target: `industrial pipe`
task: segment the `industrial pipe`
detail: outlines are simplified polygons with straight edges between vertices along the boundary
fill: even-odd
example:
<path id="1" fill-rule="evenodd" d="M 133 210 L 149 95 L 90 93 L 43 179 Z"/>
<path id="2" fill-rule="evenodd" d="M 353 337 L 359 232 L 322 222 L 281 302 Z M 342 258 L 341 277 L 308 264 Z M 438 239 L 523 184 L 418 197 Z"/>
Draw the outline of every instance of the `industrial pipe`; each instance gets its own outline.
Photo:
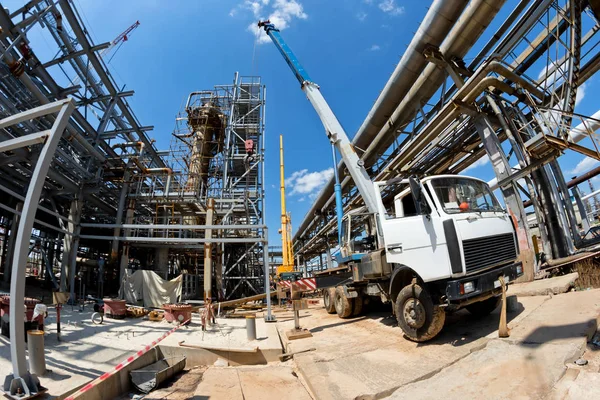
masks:
<path id="1" fill-rule="evenodd" d="M 458 22 L 448 31 L 435 33 L 444 33 L 439 37 L 435 36 L 439 43 L 443 40 L 440 50 L 444 56 L 449 57 L 455 56 L 461 58 L 467 53 L 505 2 L 505 0 L 473 0 L 462 14 L 453 14 L 455 18 L 460 15 Z M 396 70 L 390 81 L 397 75 L 409 89 L 405 94 L 402 101 L 395 111 L 412 115 L 415 111 L 415 105 L 430 98 L 438 89 L 446 74 L 435 64 L 426 65 L 422 73 L 410 79 L 406 77 L 409 72 Z M 387 110 L 384 121 L 374 121 L 375 113 L 373 109 L 355 136 L 353 143 L 358 148 L 368 147 L 367 151 L 373 153 L 373 145 L 369 145 L 374 139 L 384 137 L 389 141 L 394 140 L 396 135 L 392 134 L 398 126 L 391 127 L 397 119 L 388 117 L 395 103 L 388 99 L 390 104 L 386 106 Z M 319 193 L 315 202 L 301 223 L 293 240 L 297 241 L 314 220 L 314 216 L 322 212 L 328 199 L 334 194 L 334 181 L 332 177 Z M 456 3 L 439 1 L 433 4 L 418 30 L 428 31 L 428 25 L 434 21 L 433 15 L 437 13 L 437 7 L 441 7 L 443 2 L 448 7 L 457 7 Z M 378 133 L 366 127 L 375 125 L 383 127 Z M 415 39 L 422 39 L 424 44 L 436 45 L 433 41 L 426 42 L 424 38 L 415 35 Z M 367 153 L 362 158 L 367 162 Z"/>
<path id="2" fill-rule="evenodd" d="M 365 147 L 369 139 L 373 138 L 387 122 L 394 109 L 394 105 L 404 97 L 420 74 L 424 70 L 428 63 L 423 53 L 427 46 L 439 47 L 444 40 L 467 5 L 469 1 L 461 0 L 435 0 L 432 4 L 395 69 L 368 114 L 355 136 L 354 145 L 360 148 Z"/>

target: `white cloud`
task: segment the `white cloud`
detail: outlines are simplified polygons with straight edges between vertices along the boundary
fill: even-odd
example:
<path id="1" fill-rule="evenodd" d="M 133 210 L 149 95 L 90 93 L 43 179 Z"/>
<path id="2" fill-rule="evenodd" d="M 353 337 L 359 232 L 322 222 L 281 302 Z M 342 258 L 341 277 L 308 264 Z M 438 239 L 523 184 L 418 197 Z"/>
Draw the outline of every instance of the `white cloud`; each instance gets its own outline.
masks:
<path id="1" fill-rule="evenodd" d="M 364 3 L 369 4 L 369 5 L 373 3 L 373 0 L 363 0 Z"/>
<path id="2" fill-rule="evenodd" d="M 258 20 L 270 20 L 280 31 L 286 29 L 294 19 L 307 19 L 308 15 L 304 12 L 303 5 L 297 0 L 275 0 L 271 4 L 270 0 L 252 1 L 247 0 L 238 8 L 243 8 L 252 11 L 253 21 L 246 29 L 256 36 L 258 43 L 267 43 L 272 41 L 264 31 L 258 29 L 257 24 Z M 264 16 L 268 11 L 268 17 Z M 270 11 L 266 10 L 270 7 Z"/>
<path id="3" fill-rule="evenodd" d="M 380 46 L 376 44 L 374 44 L 367 50 L 372 51 L 376 51 L 380 50 Z"/>
<path id="4" fill-rule="evenodd" d="M 291 188 L 290 195 L 298 194 L 303 195 L 308 195 L 311 199 L 315 197 L 318 191 L 333 175 L 333 168 L 330 168 L 320 171 L 309 172 L 308 169 L 303 169 L 299 171 L 295 171 L 292 175 L 285 180 L 286 187 Z"/>
<path id="5" fill-rule="evenodd" d="M 470 170 L 475 169 L 488 164 L 489 162 L 489 157 L 486 155 L 483 156 L 483 157 L 476 161 L 468 167 L 461 172 L 462 175 Z"/>
<path id="6" fill-rule="evenodd" d="M 578 175 L 582 173 L 588 172 L 591 169 L 597 166 L 600 162 L 590 157 L 584 157 L 576 166 L 576 167 L 569 172 L 569 175 Z"/>
<path id="7" fill-rule="evenodd" d="M 384 0 L 379 3 L 378 7 L 384 12 L 390 15 L 394 16 L 403 14 L 405 11 L 404 7 L 400 6 L 397 6 L 395 0 Z"/>
<path id="8" fill-rule="evenodd" d="M 299 202 L 303 202 L 307 199 L 304 197 L 299 198 L 297 201 Z"/>
<path id="9" fill-rule="evenodd" d="M 364 12 L 360 11 L 362 12 L 357 13 L 357 15 L 356 16 L 359 21 L 362 22 L 367 18 L 368 14 Z"/>

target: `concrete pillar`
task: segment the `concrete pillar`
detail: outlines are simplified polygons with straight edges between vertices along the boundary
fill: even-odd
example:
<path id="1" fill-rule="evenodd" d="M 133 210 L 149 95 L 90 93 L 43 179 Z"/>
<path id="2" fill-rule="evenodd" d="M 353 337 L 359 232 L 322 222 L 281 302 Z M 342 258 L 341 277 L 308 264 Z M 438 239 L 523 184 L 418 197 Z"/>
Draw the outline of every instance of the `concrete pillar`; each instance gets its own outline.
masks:
<path id="1" fill-rule="evenodd" d="M 211 300 L 212 296 L 212 244 L 207 242 L 204 245 L 204 297 L 205 303 Z M 212 225 L 213 223 L 215 201 L 213 198 L 209 198 L 207 202 L 206 225 Z M 212 239 L 212 229 L 205 229 L 205 239 Z"/>
<path id="2" fill-rule="evenodd" d="M 129 182 L 131 175 L 129 168 L 129 162 L 127 168 L 124 174 L 122 188 L 119 199 L 115 224 L 121 224 L 124 210 L 129 189 Z M 113 264 L 117 262 L 118 258 L 119 241 L 113 240 L 111 246 L 111 250 L 109 263 Z M 121 228 L 115 228 L 112 236 L 120 236 Z"/>
<path id="3" fill-rule="evenodd" d="M 120 261 L 119 276 L 119 285 L 122 280 L 129 262 L 129 244 L 126 242 L 124 242 Z M 125 224 L 133 224 L 135 201 L 130 199 L 128 202 L 126 214 L 125 219 Z M 131 235 L 131 229 L 124 229 L 124 237 Z"/>
<path id="4" fill-rule="evenodd" d="M 67 291 L 67 278 L 70 277 L 70 271 L 69 264 L 72 258 L 72 251 L 75 239 L 75 234 L 76 228 L 79 222 L 78 216 L 79 212 L 78 211 L 79 206 L 77 199 L 74 199 L 71 203 L 68 217 L 69 221 L 66 228 L 69 233 L 64 235 L 63 240 L 63 251 L 61 265 L 60 290 L 62 292 Z M 76 258 L 76 251 L 75 256 Z"/>
<path id="5" fill-rule="evenodd" d="M 163 279 L 168 279 L 169 263 L 169 248 L 163 247 L 157 247 L 155 250 L 155 260 L 154 262 L 155 266 L 155 270 Z"/>
<path id="6" fill-rule="evenodd" d="M 544 245 L 544 250 L 549 257 L 554 258 L 565 257 L 568 253 L 568 249 L 565 236 L 557 213 L 553 203 L 555 202 L 550 189 L 551 184 L 544 168 L 540 168 L 532 172 L 532 179 L 536 188 L 546 223 L 549 248 L 549 252 Z"/>
<path id="7" fill-rule="evenodd" d="M 514 222 L 518 239 L 520 252 L 520 260 L 523 264 L 524 276 L 524 280 L 533 280 L 535 272 L 535 255 L 532 249 L 531 239 L 528 234 L 527 217 L 524 209 L 522 200 L 514 182 L 510 182 L 500 188 L 510 215 Z M 511 168 L 505 155 L 500 142 L 487 116 L 483 114 L 481 114 L 475 118 L 474 123 L 480 137 L 483 145 L 489 157 L 496 176 L 499 182 L 507 178 L 511 175 Z"/>
<path id="8" fill-rule="evenodd" d="M 13 259 L 15 248 L 16 237 L 16 233 L 18 228 L 20 216 L 15 214 L 12 219 L 10 230 L 10 235 L 8 238 L 7 252 L 5 260 L 4 282 L 9 283 L 11 280 Z M 15 208 L 18 212 L 21 212 L 23 207 L 23 202 L 18 202 Z"/>
<path id="9" fill-rule="evenodd" d="M 577 205 L 581 220 L 583 232 L 587 233 L 590 228 L 590 223 L 587 214 L 586 208 L 581 198 L 581 194 L 579 188 L 576 186 L 571 189 L 574 198 Z"/>
<path id="10" fill-rule="evenodd" d="M 215 267 L 215 277 L 217 292 L 216 297 L 218 301 L 222 301 L 224 299 L 223 292 L 223 258 L 222 260 L 223 254 L 223 244 L 217 246 L 217 251 Z"/>
<path id="11" fill-rule="evenodd" d="M 564 206 L 561 210 L 564 214 L 567 223 L 570 229 L 567 229 L 566 235 L 569 235 L 569 230 L 572 236 L 571 247 L 571 254 L 575 252 L 575 246 L 577 246 L 581 240 L 577 226 L 574 208 L 570 198 L 570 195 L 561 169 L 557 160 L 553 160 L 549 164 L 557 184 L 557 190 L 563 201 L 556 204 L 557 207 Z"/>
<path id="12" fill-rule="evenodd" d="M 67 270 L 69 278 L 70 299 L 73 303 L 75 300 L 75 287 L 76 265 L 77 255 L 79 243 L 79 237 L 81 228 L 80 223 L 83 201 L 83 192 L 80 190 L 77 198 L 73 202 L 75 205 L 75 212 L 73 221 L 74 223 L 74 227 L 72 239 L 72 244 L 70 254 L 70 258 L 67 264 Z"/>

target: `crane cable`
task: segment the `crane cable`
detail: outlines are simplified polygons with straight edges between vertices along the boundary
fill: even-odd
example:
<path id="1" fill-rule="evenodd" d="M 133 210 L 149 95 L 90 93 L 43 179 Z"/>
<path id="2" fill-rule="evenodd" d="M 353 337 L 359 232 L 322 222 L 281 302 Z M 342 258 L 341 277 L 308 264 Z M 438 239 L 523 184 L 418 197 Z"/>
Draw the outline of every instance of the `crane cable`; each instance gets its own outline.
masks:
<path id="1" fill-rule="evenodd" d="M 258 50 L 257 46 L 260 36 L 260 28 L 261 27 L 257 26 L 257 33 L 255 34 L 255 38 L 253 46 L 252 58 L 251 69 L 251 76 L 255 76 L 255 61 L 258 56 Z"/>

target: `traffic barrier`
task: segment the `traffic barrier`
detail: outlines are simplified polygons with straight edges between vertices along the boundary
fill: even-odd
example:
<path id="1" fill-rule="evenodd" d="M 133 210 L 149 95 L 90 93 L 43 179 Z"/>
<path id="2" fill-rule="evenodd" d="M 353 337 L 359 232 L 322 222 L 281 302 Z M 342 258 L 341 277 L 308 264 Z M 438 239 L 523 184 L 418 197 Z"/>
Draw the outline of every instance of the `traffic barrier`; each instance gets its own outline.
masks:
<path id="1" fill-rule="evenodd" d="M 316 281 L 315 278 L 305 278 L 293 282 L 291 281 L 283 281 L 279 282 L 279 284 L 287 288 L 291 288 L 293 284 L 294 285 L 296 286 L 296 289 L 308 291 L 313 291 L 317 289 Z"/>
<path id="2" fill-rule="evenodd" d="M 189 322 L 188 320 L 174 328 L 164 334 L 159 338 L 155 340 L 150 344 L 145 346 L 144 348 L 117 365 L 110 371 L 105 373 L 80 389 L 73 394 L 65 398 L 65 400 L 73 400 L 91 389 L 115 374 L 134 361 L 143 355 L 155 346 L 164 339 L 182 326 Z"/>

